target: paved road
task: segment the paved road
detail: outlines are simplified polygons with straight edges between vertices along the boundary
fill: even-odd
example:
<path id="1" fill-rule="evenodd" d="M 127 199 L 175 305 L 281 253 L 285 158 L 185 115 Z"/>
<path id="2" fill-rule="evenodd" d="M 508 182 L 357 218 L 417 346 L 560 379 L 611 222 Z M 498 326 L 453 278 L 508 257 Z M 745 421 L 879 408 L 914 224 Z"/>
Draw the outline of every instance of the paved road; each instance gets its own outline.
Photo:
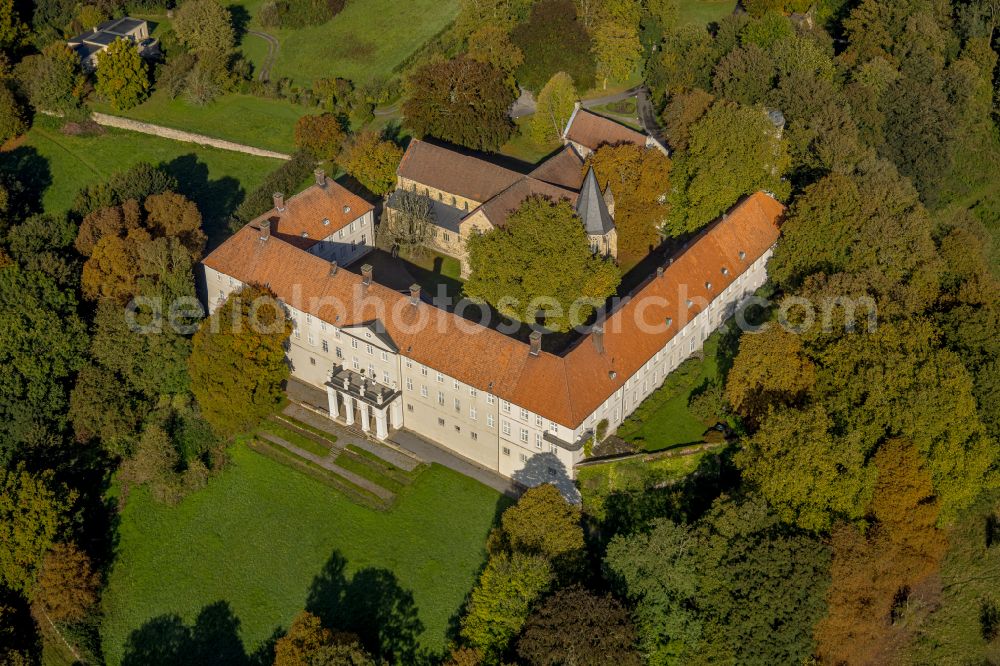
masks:
<path id="1" fill-rule="evenodd" d="M 426 462 L 437 463 L 459 473 L 474 479 L 514 499 L 518 498 L 524 490 L 521 486 L 498 474 L 436 445 L 407 430 L 397 430 L 390 433 L 390 440 L 397 445 L 415 455 Z"/>
<path id="2" fill-rule="evenodd" d="M 258 31 L 248 30 L 247 34 L 253 35 L 264 39 L 268 44 L 268 53 L 263 64 L 261 66 L 257 77 L 259 81 L 264 82 L 269 81 L 271 68 L 272 68 L 278 52 L 280 45 L 277 39 L 273 35 Z"/>

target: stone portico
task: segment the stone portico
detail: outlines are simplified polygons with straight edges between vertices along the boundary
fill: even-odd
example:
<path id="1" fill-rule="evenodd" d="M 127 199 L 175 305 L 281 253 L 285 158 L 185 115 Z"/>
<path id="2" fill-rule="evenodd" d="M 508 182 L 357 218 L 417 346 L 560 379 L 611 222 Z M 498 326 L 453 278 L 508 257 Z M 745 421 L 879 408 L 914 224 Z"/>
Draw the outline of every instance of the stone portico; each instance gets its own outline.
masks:
<path id="1" fill-rule="evenodd" d="M 340 420 L 349 426 L 357 424 L 364 433 L 371 433 L 374 429 L 374 436 L 381 441 L 387 439 L 390 429 L 399 429 L 402 425 L 401 391 L 395 388 L 382 385 L 359 373 L 340 366 L 335 366 L 330 380 L 326 384 L 329 417 Z"/>

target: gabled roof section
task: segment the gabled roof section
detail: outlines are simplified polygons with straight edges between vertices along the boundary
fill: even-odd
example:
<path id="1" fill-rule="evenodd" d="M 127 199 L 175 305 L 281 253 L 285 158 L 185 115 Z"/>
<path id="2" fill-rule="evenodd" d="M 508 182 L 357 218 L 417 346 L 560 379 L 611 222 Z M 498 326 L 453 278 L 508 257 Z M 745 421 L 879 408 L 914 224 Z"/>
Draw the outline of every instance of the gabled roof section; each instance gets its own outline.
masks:
<path id="1" fill-rule="evenodd" d="M 577 214 L 583 221 L 585 230 L 588 235 L 603 235 L 614 229 L 614 221 L 608 210 L 604 197 L 598 184 L 594 170 L 591 166 L 587 172 L 576 205 Z"/>
<path id="2" fill-rule="evenodd" d="M 346 270 L 330 271 L 330 263 L 272 236 L 265 241 L 253 224 L 244 227 L 204 259 L 203 264 L 246 283 L 266 284 L 286 303 L 341 328 L 381 323 L 401 354 L 478 389 L 489 392 L 565 426 L 575 429 L 646 363 L 689 321 L 771 247 L 778 240 L 778 223 L 785 210 L 781 203 L 760 191 L 743 201 L 697 236 L 683 253 L 675 257 L 660 276 L 651 276 L 619 308 L 605 317 L 602 350 L 588 333 L 562 357 L 543 351 L 536 356 L 529 355 L 529 345 L 423 302 L 411 304 L 408 296 L 375 282 L 363 287 L 361 276 Z"/>
<path id="3" fill-rule="evenodd" d="M 567 145 L 557 153 L 543 162 L 528 175 L 534 178 L 564 188 L 578 191 L 582 183 L 581 177 L 583 161 L 571 145 Z"/>
<path id="4" fill-rule="evenodd" d="M 372 205 L 326 176 L 323 187 L 315 184 L 284 201 L 284 211 L 279 211 L 274 208 L 251 222 L 270 220 L 272 234 L 293 245 L 305 249 L 348 225 L 374 209 Z"/>
<path id="5" fill-rule="evenodd" d="M 645 148 L 647 141 L 646 135 L 604 117 L 580 108 L 574 115 L 565 132 L 565 138 L 593 150 L 604 144 L 611 144 L 630 143 Z"/>
<path id="6" fill-rule="evenodd" d="M 525 199 L 534 196 L 543 196 L 555 202 L 566 198 L 572 205 L 577 201 L 577 193 L 528 176 L 525 176 L 475 210 L 481 210 L 495 227 L 504 227 L 509 215 L 518 209 Z"/>
<path id="7" fill-rule="evenodd" d="M 522 174 L 474 157 L 420 140 L 412 139 L 397 169 L 397 175 L 427 186 L 480 203 L 485 202 L 521 178 Z"/>
<path id="8" fill-rule="evenodd" d="M 399 348 L 389 334 L 383 322 L 379 319 L 376 319 L 355 325 L 340 327 L 346 332 L 354 331 L 356 336 L 368 338 L 366 333 L 370 333 L 378 342 L 382 347 L 398 354 Z"/>

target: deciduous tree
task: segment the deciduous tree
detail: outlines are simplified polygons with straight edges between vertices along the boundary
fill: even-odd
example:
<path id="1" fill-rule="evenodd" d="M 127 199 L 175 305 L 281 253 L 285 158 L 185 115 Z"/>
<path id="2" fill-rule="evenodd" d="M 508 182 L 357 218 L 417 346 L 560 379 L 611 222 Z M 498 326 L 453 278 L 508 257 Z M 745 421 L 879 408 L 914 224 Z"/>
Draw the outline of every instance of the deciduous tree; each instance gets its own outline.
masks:
<path id="1" fill-rule="evenodd" d="M 26 111 L 5 82 L 0 81 L 0 143 L 5 142 L 26 132 L 29 128 Z"/>
<path id="2" fill-rule="evenodd" d="M 502 25 L 492 24 L 486 24 L 479 28 L 469 36 L 469 56 L 476 60 L 491 64 L 505 72 L 513 72 L 525 59 L 520 49 L 512 42 L 509 30 Z"/>
<path id="3" fill-rule="evenodd" d="M 232 18 L 228 9 L 216 0 L 186 0 L 176 11 L 172 23 L 174 31 L 181 42 L 196 51 L 228 51 L 234 47 L 235 39 Z"/>
<path id="4" fill-rule="evenodd" d="M 555 666 L 570 663 L 580 666 L 603 666 L 612 662 L 624 666 L 639 666 L 641 660 L 636 649 L 637 637 L 627 612 L 620 602 L 608 595 L 599 596 L 579 586 L 575 586 L 558 591 L 546 599 L 530 616 L 517 643 L 517 654 L 532 666 Z"/>
<path id="5" fill-rule="evenodd" d="M 283 398 L 283 384 L 289 376 L 289 368 L 285 358 L 284 346 L 291 332 L 291 325 L 282 306 L 268 289 L 258 286 L 247 286 L 230 294 L 225 303 L 203 322 L 193 339 L 193 348 L 188 363 L 192 391 L 198 400 L 205 418 L 221 436 L 227 437 L 250 430 L 279 407 Z"/>
<path id="6" fill-rule="evenodd" d="M 12 469 L 0 469 L 0 580 L 7 587 L 17 591 L 28 592 L 35 579 L 38 568 L 64 525 L 66 511 L 74 499 L 73 495 L 54 481 L 54 474 L 50 471 L 32 475 L 21 465 Z"/>
<path id="7" fill-rule="evenodd" d="M 593 33 L 593 46 L 597 67 L 597 72 L 606 89 L 609 80 L 618 81 L 626 81 L 638 65 L 642 55 L 642 48 L 636 27 L 612 21 L 606 21 L 597 26 Z"/>
<path id="8" fill-rule="evenodd" d="M 379 228 L 380 243 L 390 248 L 396 246 L 403 251 L 420 253 L 430 236 L 432 223 L 435 218 L 432 202 L 429 197 L 414 191 L 398 190 L 391 199 L 392 208 Z"/>
<path id="9" fill-rule="evenodd" d="M 555 572 L 560 579 L 567 580 L 580 573 L 585 553 L 580 509 L 566 500 L 555 485 L 545 484 L 530 489 L 523 494 L 516 504 L 505 511 L 501 518 L 502 536 L 510 551 L 542 555 L 552 563 Z"/>
<path id="10" fill-rule="evenodd" d="M 396 174 L 403 152 L 395 143 L 382 137 L 378 132 L 366 131 L 354 136 L 346 145 L 338 163 L 352 176 L 374 194 L 383 195 L 391 191 L 395 186 Z"/>
<path id="11" fill-rule="evenodd" d="M 469 240 L 469 262 L 473 273 L 465 286 L 466 295 L 489 302 L 504 315 L 528 323 L 534 323 L 537 316 L 543 316 L 548 329 L 564 332 L 585 322 L 592 312 L 612 294 L 620 281 L 620 275 L 616 265 L 592 254 L 582 223 L 567 201 L 554 202 L 538 196 L 527 199 L 508 218 L 505 226 Z"/>
<path id="12" fill-rule="evenodd" d="M 133 43 L 123 39 L 118 39 L 98 54 L 96 90 L 108 100 L 114 109 L 121 111 L 127 110 L 141 103 L 147 96 L 151 85 L 147 66 Z"/>
<path id="13" fill-rule="evenodd" d="M 100 577 L 94 570 L 89 557 L 72 542 L 55 543 L 43 558 L 36 582 L 31 594 L 32 603 L 37 604 L 50 620 L 58 622 L 73 622 L 83 620 L 96 603 L 100 586 Z"/>
<path id="14" fill-rule="evenodd" d="M 544 86 L 538 96 L 535 112 L 531 121 L 532 137 L 537 144 L 544 145 L 560 140 L 578 99 L 578 94 L 570 76 L 564 72 L 557 72 Z"/>
<path id="15" fill-rule="evenodd" d="M 54 43 L 44 49 L 40 55 L 28 56 L 17 65 L 17 74 L 21 87 L 25 90 L 32 105 L 39 111 L 69 112 L 75 110 L 80 104 L 84 89 L 85 80 L 80 70 L 79 56 L 63 43 Z"/>
<path id="16" fill-rule="evenodd" d="M 416 69 L 407 80 L 407 97 L 402 107 L 408 124 L 419 135 L 431 135 L 461 145 L 480 150 L 496 151 L 512 136 L 514 126 L 507 113 L 517 97 L 516 89 L 496 66 L 463 56 L 451 60 L 430 62 Z"/>
<path id="17" fill-rule="evenodd" d="M 302 116 L 296 123 L 294 133 L 296 146 L 301 150 L 309 152 L 318 159 L 332 159 L 336 157 L 340 150 L 346 137 L 340 120 L 334 115 L 330 113 Z"/>
<path id="18" fill-rule="evenodd" d="M 816 381 L 815 366 L 805 354 L 801 337 L 781 326 L 773 325 L 758 333 L 746 333 L 741 336 L 739 351 L 727 376 L 726 385 L 726 397 L 738 413 L 752 425 L 759 423 L 767 414 L 769 409 L 800 403 Z"/>
<path id="19" fill-rule="evenodd" d="M 514 29 L 512 39 L 524 54 L 524 63 L 515 71 L 519 85 L 534 91 L 540 91 L 547 81 L 557 72 L 567 72 L 582 91 L 594 86 L 595 76 L 595 65 L 591 51 L 592 44 L 590 34 L 578 17 L 572 0 L 540 0 L 532 6 L 530 17 Z"/>

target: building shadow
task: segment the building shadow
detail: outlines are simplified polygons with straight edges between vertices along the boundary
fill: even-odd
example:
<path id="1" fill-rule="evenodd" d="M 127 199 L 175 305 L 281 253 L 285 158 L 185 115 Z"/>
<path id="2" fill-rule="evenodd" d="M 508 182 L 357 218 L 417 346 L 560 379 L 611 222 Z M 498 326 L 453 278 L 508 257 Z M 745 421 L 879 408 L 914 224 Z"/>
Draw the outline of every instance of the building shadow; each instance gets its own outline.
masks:
<path id="1" fill-rule="evenodd" d="M 197 154 L 189 153 L 160 164 L 159 168 L 177 179 L 180 193 L 192 200 L 198 206 L 203 218 L 203 229 L 208 237 L 207 251 L 211 251 L 230 235 L 228 224 L 228 217 L 242 202 L 246 194 L 238 180 L 228 175 L 214 180 L 210 179 L 207 164 L 198 160 Z"/>
<path id="2" fill-rule="evenodd" d="M 247 655 L 238 634 L 240 623 L 227 602 L 219 601 L 203 607 L 192 626 L 187 626 L 179 616 L 172 614 L 158 616 L 131 633 L 126 642 L 122 666 L 175 666 L 182 664 L 193 666 L 255 666 L 255 660 Z"/>
<path id="3" fill-rule="evenodd" d="M 569 471 L 561 460 L 554 453 L 546 452 L 531 456 L 524 467 L 513 474 L 512 479 L 523 486 L 530 487 L 546 484 L 553 484 L 569 502 L 579 504 L 581 500 L 579 491 L 575 483 L 570 477 Z"/>
<path id="4" fill-rule="evenodd" d="M 392 572 L 383 568 L 367 567 L 356 572 L 349 579 L 346 573 L 346 560 L 338 551 L 334 551 L 312 583 L 306 602 L 306 610 L 318 616 L 324 626 L 334 631 L 350 632 L 358 636 L 365 648 L 380 662 L 406 664 L 416 663 L 424 658 L 418 647 L 417 638 L 424 628 L 411 592 L 402 588 Z"/>

